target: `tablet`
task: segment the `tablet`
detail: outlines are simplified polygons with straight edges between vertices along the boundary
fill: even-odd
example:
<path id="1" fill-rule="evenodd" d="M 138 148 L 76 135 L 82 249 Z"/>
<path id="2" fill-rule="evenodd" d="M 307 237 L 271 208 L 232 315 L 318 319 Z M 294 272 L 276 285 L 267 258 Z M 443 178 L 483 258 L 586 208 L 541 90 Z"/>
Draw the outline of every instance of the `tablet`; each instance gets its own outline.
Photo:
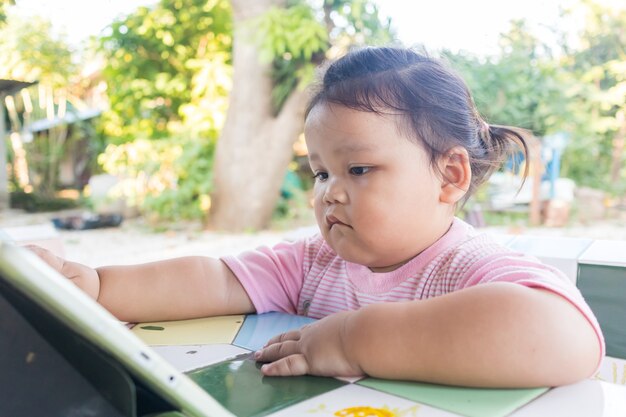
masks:
<path id="1" fill-rule="evenodd" d="M 28 250 L 0 239 L 0 388 L 3 399 L 0 403 L 0 415 L 41 415 L 44 411 L 46 416 L 90 416 L 99 415 L 131 417 L 144 416 L 183 416 L 229 417 L 234 416 L 185 375 L 175 369 L 140 340 L 112 315 L 68 280 L 59 274 Z"/>

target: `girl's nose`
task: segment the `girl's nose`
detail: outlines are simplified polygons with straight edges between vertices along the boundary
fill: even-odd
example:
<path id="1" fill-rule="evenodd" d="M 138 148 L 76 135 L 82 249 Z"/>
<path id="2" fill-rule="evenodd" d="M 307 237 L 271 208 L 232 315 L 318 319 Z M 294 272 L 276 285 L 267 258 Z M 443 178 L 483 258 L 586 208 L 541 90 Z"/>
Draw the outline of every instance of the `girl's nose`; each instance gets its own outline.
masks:
<path id="1" fill-rule="evenodd" d="M 346 191 L 340 182 L 335 178 L 329 178 L 325 184 L 325 188 L 323 196 L 324 202 L 331 204 L 345 204 L 348 200 Z"/>

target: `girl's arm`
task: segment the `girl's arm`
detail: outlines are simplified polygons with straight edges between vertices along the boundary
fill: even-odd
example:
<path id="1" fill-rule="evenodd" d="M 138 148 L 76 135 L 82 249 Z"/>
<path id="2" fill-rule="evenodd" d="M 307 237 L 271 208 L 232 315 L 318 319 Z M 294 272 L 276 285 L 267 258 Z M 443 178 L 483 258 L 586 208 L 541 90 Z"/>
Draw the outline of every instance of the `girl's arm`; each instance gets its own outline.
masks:
<path id="1" fill-rule="evenodd" d="M 138 322 L 185 319 L 230 314 L 241 314 L 254 312 L 254 308 L 247 294 L 235 276 L 221 260 L 205 257 L 185 257 L 143 264 L 123 266 L 108 266 L 95 269 L 78 263 L 66 261 L 41 248 L 29 247 L 52 267 L 71 280 L 119 319 L 130 322 Z"/>
<path id="2" fill-rule="evenodd" d="M 132 322 L 188 319 L 193 318 L 232 314 L 241 314 L 255 312 L 254 308 L 247 294 L 235 276 L 225 264 L 218 259 L 197 256 L 180 258 L 129 266 L 109 266 L 96 269 L 100 279 L 100 292 L 97 301 L 121 320 Z"/>
<path id="3" fill-rule="evenodd" d="M 260 360 L 269 361 L 283 359 L 264 366 L 264 372 L 269 375 L 288 375 L 301 373 L 354 375 L 362 373 L 381 378 L 413 380 L 464 386 L 504 387 L 554 386 L 572 383 L 590 376 L 596 368 L 600 353 L 598 339 L 591 325 L 579 310 L 564 298 L 548 291 L 509 283 L 492 283 L 477 286 L 427 300 L 372 305 L 356 311 L 331 316 L 303 329 L 299 334 L 289 333 L 274 339 L 258 356 Z"/>

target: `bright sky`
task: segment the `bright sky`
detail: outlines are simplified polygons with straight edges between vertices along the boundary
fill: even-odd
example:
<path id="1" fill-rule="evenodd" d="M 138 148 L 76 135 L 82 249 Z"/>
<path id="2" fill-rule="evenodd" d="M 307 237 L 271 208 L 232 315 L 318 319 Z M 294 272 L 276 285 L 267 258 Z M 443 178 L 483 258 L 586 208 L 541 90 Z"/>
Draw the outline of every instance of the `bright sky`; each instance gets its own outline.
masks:
<path id="1" fill-rule="evenodd" d="M 378 0 L 380 9 L 383 14 L 392 18 L 392 25 L 396 28 L 399 39 L 407 45 L 422 44 L 429 50 L 446 48 L 455 51 L 463 50 L 480 55 L 491 54 L 497 52 L 499 34 L 507 32 L 513 19 L 526 19 L 534 33 L 544 37 L 550 37 L 548 28 L 554 25 L 559 15 L 559 9 L 572 4 L 575 0 L 529 0 L 519 1 L 485 0 L 437 0 L 429 2 L 422 1 Z"/>
<path id="2" fill-rule="evenodd" d="M 383 15 L 390 16 L 401 41 L 407 45 L 424 44 L 428 50 L 447 48 L 454 51 L 463 50 L 482 55 L 496 52 L 498 35 L 507 30 L 510 19 L 523 18 L 528 20 L 533 30 L 541 36 L 548 36 L 546 27 L 553 26 L 557 18 L 560 6 L 572 5 L 576 0 L 529 0 L 519 1 L 485 0 L 436 0 L 431 2 L 412 0 L 376 0 Z M 152 4 L 158 0 L 98 0 L 94 1 L 78 0 L 17 0 L 18 7 L 26 12 L 38 11 L 38 13 L 49 18 L 59 30 L 64 30 L 70 41 L 74 43 L 91 35 L 96 35 L 116 17 L 132 11 L 141 5 Z M 603 2 L 616 4 L 624 0 L 602 0 Z"/>
<path id="3" fill-rule="evenodd" d="M 70 42 L 76 44 L 92 35 L 96 35 L 118 17 L 130 13 L 143 5 L 155 4 L 158 0 L 16 0 L 16 4 L 21 14 L 35 14 L 43 16 L 51 20 L 56 29 L 66 34 Z"/>

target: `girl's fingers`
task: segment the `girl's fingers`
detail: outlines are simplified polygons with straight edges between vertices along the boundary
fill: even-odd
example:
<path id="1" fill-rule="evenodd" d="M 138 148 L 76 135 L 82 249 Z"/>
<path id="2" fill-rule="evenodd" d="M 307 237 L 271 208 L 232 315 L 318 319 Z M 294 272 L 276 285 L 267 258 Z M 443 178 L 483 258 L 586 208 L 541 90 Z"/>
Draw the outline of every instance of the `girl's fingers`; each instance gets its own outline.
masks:
<path id="1" fill-rule="evenodd" d="M 51 258 L 52 254 L 48 251 L 47 250 L 35 245 L 29 244 L 22 246 L 25 248 L 33 252 L 38 256 L 46 259 Z"/>
<path id="2" fill-rule="evenodd" d="M 300 353 L 300 349 L 297 341 L 291 340 L 285 340 L 287 341 L 274 343 L 270 345 L 263 348 L 255 353 L 254 357 L 257 361 L 264 362 L 271 362 L 279 360 L 288 356 Z"/>
<path id="3" fill-rule="evenodd" d="M 294 354 L 268 364 L 264 364 L 261 368 L 262 373 L 267 376 L 295 376 L 309 374 L 309 369 L 308 362 L 303 354 Z"/>
<path id="4" fill-rule="evenodd" d="M 266 343 L 265 347 L 267 347 L 273 344 L 280 343 L 286 341 L 293 340 L 291 341 L 296 341 L 300 340 L 301 333 L 299 329 L 295 330 L 293 330 L 273 337 Z"/>
<path id="5" fill-rule="evenodd" d="M 24 247 L 34 253 L 45 262 L 55 269 L 59 271 L 61 270 L 63 265 L 63 261 L 58 257 L 51 252 L 45 249 L 35 245 L 25 245 Z"/>

